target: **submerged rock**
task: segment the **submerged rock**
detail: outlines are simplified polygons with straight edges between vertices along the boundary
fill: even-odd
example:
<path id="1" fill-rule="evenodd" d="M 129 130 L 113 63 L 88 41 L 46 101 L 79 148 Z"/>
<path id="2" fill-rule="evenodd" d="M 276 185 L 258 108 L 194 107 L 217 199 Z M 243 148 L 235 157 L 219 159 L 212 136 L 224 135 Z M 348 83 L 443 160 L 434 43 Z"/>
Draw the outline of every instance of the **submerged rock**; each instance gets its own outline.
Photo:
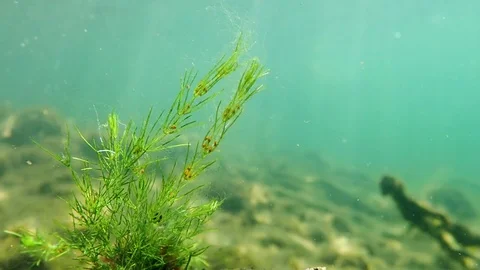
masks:
<path id="1" fill-rule="evenodd" d="M 433 205 L 442 207 L 457 218 L 466 220 L 471 219 L 475 219 L 479 216 L 473 205 L 466 198 L 463 193 L 458 190 L 454 189 L 450 187 L 441 187 L 433 190 L 429 192 L 429 196 Z"/>
<path id="2" fill-rule="evenodd" d="M 42 109 L 29 109 L 21 111 L 15 114 L 11 114 L 3 120 L 1 124 L 0 141 L 6 143 L 17 146 L 19 146 L 32 143 L 32 139 L 37 140 L 52 136 L 62 136 L 63 124 L 59 117 L 52 111 L 43 107 Z"/>

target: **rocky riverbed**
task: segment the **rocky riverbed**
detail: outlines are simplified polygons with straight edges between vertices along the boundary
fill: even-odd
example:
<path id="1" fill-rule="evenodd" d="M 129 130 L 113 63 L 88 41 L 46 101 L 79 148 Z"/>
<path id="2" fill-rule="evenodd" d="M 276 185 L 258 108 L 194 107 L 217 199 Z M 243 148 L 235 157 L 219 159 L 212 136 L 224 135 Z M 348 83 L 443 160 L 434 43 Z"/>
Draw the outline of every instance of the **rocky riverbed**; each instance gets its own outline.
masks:
<path id="1" fill-rule="evenodd" d="M 434 240 L 418 231 L 410 231 L 391 200 L 380 196 L 378 185 L 379 175 L 370 175 L 363 172 L 331 165 L 317 153 L 287 152 L 274 155 L 253 155 L 246 153 L 224 156 L 219 152 L 220 162 L 204 176 L 210 183 L 203 196 L 225 198 L 221 211 L 217 212 L 209 225 L 211 229 L 200 237 L 211 246 L 207 253 L 211 269 L 304 269 L 315 266 L 325 266 L 329 269 L 461 269 L 459 265 L 451 261 Z M 62 117 L 49 108 L 38 107 L 20 110 L 3 105 L 0 109 L 0 228 L 9 229 L 21 226 L 42 231 L 52 231 L 69 219 L 65 202 L 58 197 L 69 198 L 74 187 L 68 171 L 32 142 L 32 138 L 53 151 L 61 152 L 65 138 L 65 123 L 70 121 Z M 474 231 L 479 231 L 478 206 L 471 203 L 475 195 L 471 188 L 460 186 L 453 188 L 447 184 L 436 186 L 425 190 L 423 199 L 455 218 L 471 226 Z M 28 269 L 31 262 L 20 250 L 18 240 L 6 234 L 0 234 L 0 269 Z M 43 265 L 39 269 L 67 269 L 75 266 L 68 256 L 57 261 Z M 88 149 L 82 147 L 80 139 L 73 139 L 72 148 L 88 156 Z M 92 137 L 96 129 L 92 128 Z"/>

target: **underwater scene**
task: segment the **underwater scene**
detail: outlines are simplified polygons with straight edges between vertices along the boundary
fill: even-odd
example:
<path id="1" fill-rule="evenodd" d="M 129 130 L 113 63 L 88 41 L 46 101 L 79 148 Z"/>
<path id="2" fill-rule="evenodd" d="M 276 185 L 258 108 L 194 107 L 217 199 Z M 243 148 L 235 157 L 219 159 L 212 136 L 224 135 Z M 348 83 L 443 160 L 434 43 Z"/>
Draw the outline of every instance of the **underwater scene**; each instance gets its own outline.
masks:
<path id="1" fill-rule="evenodd" d="M 106 1 L 97 0 L 37 1 L 7 0 L 0 4 L 0 270 L 19 269 L 202 269 L 435 270 L 480 269 L 480 181 L 478 177 L 480 94 L 480 1 L 302 0 Z"/>

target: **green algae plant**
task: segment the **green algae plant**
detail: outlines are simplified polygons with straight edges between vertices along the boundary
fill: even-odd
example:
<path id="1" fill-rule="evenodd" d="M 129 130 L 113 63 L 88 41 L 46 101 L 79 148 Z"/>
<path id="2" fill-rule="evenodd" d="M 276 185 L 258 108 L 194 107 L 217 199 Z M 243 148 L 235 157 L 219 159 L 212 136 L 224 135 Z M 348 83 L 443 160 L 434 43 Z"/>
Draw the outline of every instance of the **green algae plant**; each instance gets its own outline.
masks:
<path id="1" fill-rule="evenodd" d="M 119 115 L 114 112 L 109 115 L 98 141 L 89 141 L 77 130 L 86 145 L 97 153 L 92 160 L 71 155 L 69 135 L 62 154 L 58 155 L 46 149 L 52 156 L 71 171 L 71 175 L 79 192 L 68 201 L 73 224 L 60 234 L 50 237 L 44 237 L 38 233 L 23 229 L 5 232 L 19 237 L 24 251 L 34 257 L 37 265 L 69 253 L 90 269 L 187 269 L 195 262 L 203 261 L 201 254 L 206 248 L 194 238 L 204 230 L 204 225 L 221 204 L 218 200 L 199 201 L 197 196 L 201 187 L 190 185 L 193 180 L 214 163 L 210 155 L 219 145 L 229 129 L 239 117 L 246 102 L 264 87 L 256 81 L 268 73 L 256 57 L 243 62 L 239 61 L 244 48 L 240 36 L 232 53 L 227 57 L 222 57 L 205 76 L 196 81 L 196 71 L 188 70 L 182 78 L 179 93 L 170 108 L 156 116 L 151 109 L 142 124 L 137 126 L 132 121 L 123 126 L 119 120 Z M 233 73 L 242 65 L 244 69 L 232 98 L 224 107 L 219 102 L 211 125 L 203 139 L 196 143 L 178 144 L 177 140 L 184 130 L 195 122 L 192 117 L 195 112 L 212 100 L 219 92 L 214 89 L 217 83 Z M 161 172 L 159 163 L 164 162 L 157 154 L 174 147 L 184 147 L 186 157 L 175 161 L 174 169 Z"/>

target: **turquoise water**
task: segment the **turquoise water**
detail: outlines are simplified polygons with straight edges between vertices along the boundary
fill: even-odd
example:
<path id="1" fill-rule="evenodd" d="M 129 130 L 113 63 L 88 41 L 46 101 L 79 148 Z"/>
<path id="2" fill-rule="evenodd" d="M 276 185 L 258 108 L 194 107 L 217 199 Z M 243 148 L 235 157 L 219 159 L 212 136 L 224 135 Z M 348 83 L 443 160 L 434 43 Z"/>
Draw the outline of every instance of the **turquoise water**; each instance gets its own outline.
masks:
<path id="1" fill-rule="evenodd" d="M 315 152 L 333 161 L 375 176 L 385 172 L 395 173 L 412 182 L 441 181 L 460 178 L 478 184 L 477 173 L 480 131 L 477 120 L 480 110 L 476 107 L 480 99 L 478 75 L 480 71 L 480 20 L 478 16 L 480 2 L 467 0 L 461 2 L 443 1 L 322 1 L 126 1 L 63 1 L 33 2 L 8 0 L 0 2 L 0 99 L 24 106 L 43 104 L 50 105 L 79 121 L 95 123 L 94 105 L 101 117 L 115 107 L 125 118 L 138 118 L 151 106 L 162 107 L 168 104 L 176 93 L 182 72 L 193 65 L 201 71 L 211 66 L 224 52 L 228 52 L 238 32 L 243 30 L 253 46 L 248 54 L 260 57 L 272 72 L 265 82 L 266 90 L 247 106 L 247 110 L 224 148 L 234 151 L 238 145 L 245 151 L 275 154 L 286 151 Z"/>

